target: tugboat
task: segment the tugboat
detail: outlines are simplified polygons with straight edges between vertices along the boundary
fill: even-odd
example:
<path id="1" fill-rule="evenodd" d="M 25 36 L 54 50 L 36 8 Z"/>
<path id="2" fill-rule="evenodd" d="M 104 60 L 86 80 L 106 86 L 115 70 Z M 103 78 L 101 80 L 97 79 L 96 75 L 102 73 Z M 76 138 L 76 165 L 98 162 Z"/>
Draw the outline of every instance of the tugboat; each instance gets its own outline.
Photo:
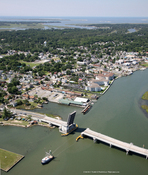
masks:
<path id="1" fill-rule="evenodd" d="M 50 161 L 54 159 L 54 157 L 51 152 L 51 151 L 50 149 L 48 154 L 48 152 L 46 152 L 46 156 L 41 160 L 42 165 L 49 163 Z"/>

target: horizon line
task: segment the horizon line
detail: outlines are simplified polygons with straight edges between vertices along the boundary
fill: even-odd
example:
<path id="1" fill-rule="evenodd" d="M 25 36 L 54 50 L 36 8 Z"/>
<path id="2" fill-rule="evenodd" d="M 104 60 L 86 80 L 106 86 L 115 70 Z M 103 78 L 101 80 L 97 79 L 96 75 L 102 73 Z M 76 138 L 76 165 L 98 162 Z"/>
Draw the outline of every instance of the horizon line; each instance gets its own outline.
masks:
<path id="1" fill-rule="evenodd" d="M 0 15 L 0 17 L 57 17 L 55 18 L 60 17 L 80 17 L 87 18 L 91 17 L 96 18 L 101 18 L 99 17 L 103 18 L 101 17 L 108 18 L 148 18 L 148 16 L 28 16 L 30 15 L 26 16 L 22 16 L 16 15 L 18 16 L 6 15 L 7 16 Z"/>

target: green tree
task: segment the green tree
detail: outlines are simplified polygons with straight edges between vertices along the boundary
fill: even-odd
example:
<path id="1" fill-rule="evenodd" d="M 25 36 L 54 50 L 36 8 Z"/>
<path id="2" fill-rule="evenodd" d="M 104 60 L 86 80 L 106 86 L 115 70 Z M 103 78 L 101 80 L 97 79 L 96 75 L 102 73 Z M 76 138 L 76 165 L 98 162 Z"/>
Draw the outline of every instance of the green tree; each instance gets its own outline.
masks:
<path id="1" fill-rule="evenodd" d="M 5 108 L 4 109 L 2 115 L 2 117 L 3 119 L 8 118 L 10 118 L 12 115 L 10 111 Z"/>

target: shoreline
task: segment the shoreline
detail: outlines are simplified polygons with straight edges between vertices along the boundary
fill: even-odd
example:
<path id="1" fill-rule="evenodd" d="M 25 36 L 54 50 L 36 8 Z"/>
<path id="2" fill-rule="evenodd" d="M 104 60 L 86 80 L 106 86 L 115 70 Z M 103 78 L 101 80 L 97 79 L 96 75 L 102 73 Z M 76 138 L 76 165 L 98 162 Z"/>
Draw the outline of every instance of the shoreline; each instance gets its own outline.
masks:
<path id="1" fill-rule="evenodd" d="M 35 126 L 41 126 L 53 129 L 56 127 L 52 126 L 53 127 L 48 126 L 48 123 L 47 125 L 43 124 L 39 124 L 29 125 L 26 126 L 17 124 L 5 123 L 1 122 L 0 125 L 1 126 L 13 126 L 18 127 L 27 128 Z"/>
<path id="2" fill-rule="evenodd" d="M 143 110 L 142 105 L 147 105 L 148 107 L 148 100 L 143 100 L 142 97 L 141 97 L 138 102 L 139 107 L 144 114 L 147 119 L 148 117 L 148 113 L 144 108 Z"/>
<path id="3" fill-rule="evenodd" d="M 18 127 L 27 128 L 35 126 L 41 126 L 53 129 L 54 127 L 55 129 L 55 126 L 51 126 L 53 127 L 49 126 L 49 124 L 44 124 L 46 123 L 41 124 L 43 123 L 33 124 L 29 124 L 28 122 L 28 125 L 24 125 L 20 123 L 20 124 L 15 123 L 11 123 L 11 120 L 10 122 L 6 121 L 8 122 L 4 121 L 1 121 L 0 124 L 0 126 L 13 126 Z"/>

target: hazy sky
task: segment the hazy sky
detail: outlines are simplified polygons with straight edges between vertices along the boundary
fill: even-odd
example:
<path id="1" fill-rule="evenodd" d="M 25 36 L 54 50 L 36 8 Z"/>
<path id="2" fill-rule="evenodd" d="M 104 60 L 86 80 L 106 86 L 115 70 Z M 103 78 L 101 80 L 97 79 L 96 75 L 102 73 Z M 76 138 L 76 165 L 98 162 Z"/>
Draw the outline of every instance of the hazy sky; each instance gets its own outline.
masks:
<path id="1" fill-rule="evenodd" d="M 148 17 L 148 0 L 0 0 L 0 16 L 83 16 L 90 17 L 88 16 L 101 17 Z"/>

